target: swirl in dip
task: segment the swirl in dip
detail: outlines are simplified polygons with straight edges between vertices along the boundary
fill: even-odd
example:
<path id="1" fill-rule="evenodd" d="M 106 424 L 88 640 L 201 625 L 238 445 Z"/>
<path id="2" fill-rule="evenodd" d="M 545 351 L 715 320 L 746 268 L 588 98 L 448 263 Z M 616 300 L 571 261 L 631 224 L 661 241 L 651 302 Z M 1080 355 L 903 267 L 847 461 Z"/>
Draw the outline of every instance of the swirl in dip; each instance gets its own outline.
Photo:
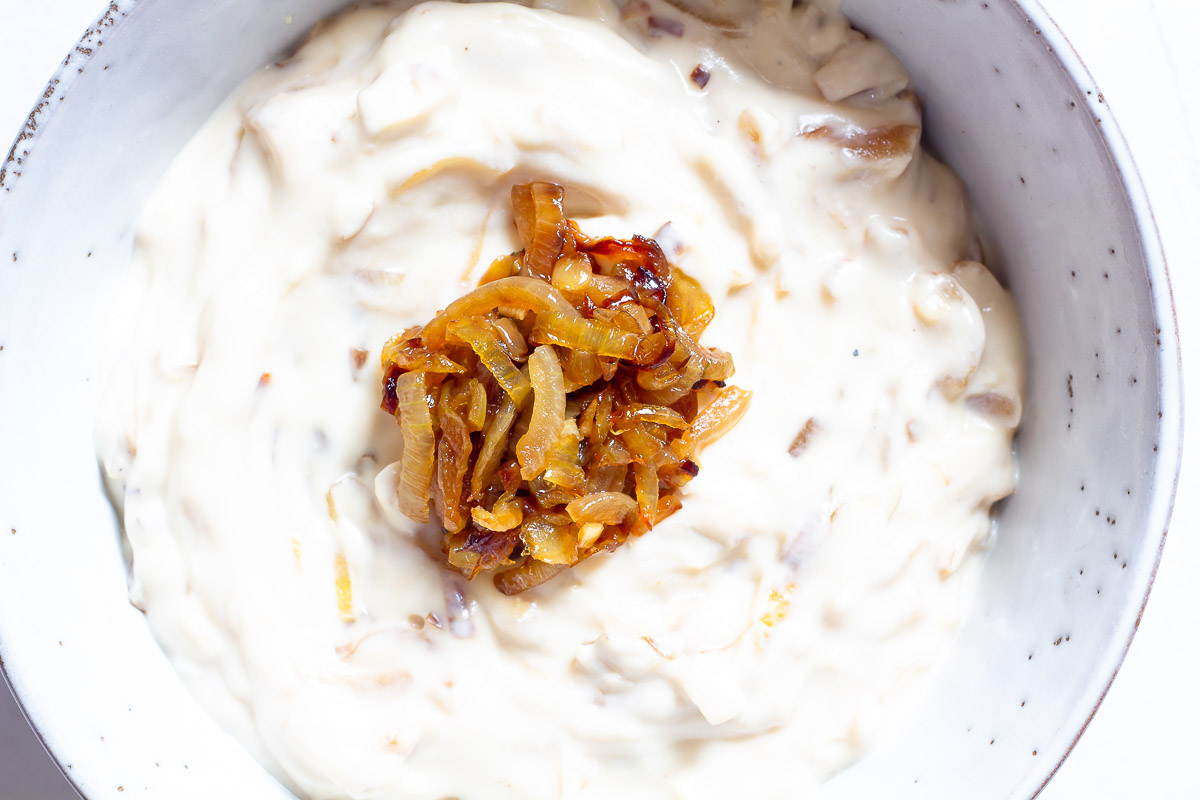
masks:
<path id="1" fill-rule="evenodd" d="M 364 3 L 323 24 L 293 58 L 257 74 L 209 120 L 164 177 L 142 217 L 124 330 L 98 429 L 98 449 L 133 552 L 132 595 L 182 677 L 217 719 L 298 795 L 315 798 L 797 798 L 862 754 L 915 698 L 963 619 L 990 534 L 989 508 L 1015 485 L 1011 438 L 1021 412 L 1023 342 L 1013 302 L 982 264 L 963 190 L 952 172 L 919 150 L 920 110 L 903 68 L 882 45 L 855 32 L 830 2 L 772 3 L 729 28 L 721 2 L 703 10 L 713 26 L 663 3 L 553 0 L 536 4 Z M 376 499 L 376 475 L 400 456 L 401 430 L 379 409 L 379 347 L 472 288 L 493 257 L 519 248 L 508 205 L 511 186 L 535 179 L 567 186 L 567 213 L 594 235 L 654 234 L 672 261 L 701 282 L 717 306 L 704 340 L 731 352 L 754 401 L 742 422 L 704 453 L 700 475 L 682 490 L 683 508 L 652 531 L 518 596 L 502 596 L 488 580 L 462 581 L 425 553 L 421 528 Z"/>

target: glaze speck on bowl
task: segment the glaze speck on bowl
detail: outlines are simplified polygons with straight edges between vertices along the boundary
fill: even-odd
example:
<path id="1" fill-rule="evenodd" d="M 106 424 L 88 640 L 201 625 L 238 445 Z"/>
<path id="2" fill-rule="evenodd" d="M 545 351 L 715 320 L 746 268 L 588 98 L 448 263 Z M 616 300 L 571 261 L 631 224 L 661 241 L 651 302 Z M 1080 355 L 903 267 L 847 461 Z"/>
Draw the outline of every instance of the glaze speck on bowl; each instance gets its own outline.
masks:
<path id="1" fill-rule="evenodd" d="M 1181 438 L 1178 353 L 1165 266 L 1135 172 L 1098 92 L 1036 3 L 933 3 L 904 8 L 847 0 L 846 11 L 857 24 L 888 42 L 909 68 L 925 102 L 927 143 L 964 178 L 990 247 L 989 262 L 1011 287 L 1022 309 L 1030 345 L 1026 418 L 1018 441 L 1022 486 L 998 515 L 996 540 L 972 614 L 924 707 L 915 711 L 911 728 L 826 785 L 830 796 L 1023 797 L 1036 794 L 1069 750 L 1120 664 L 1154 574 L 1173 492 Z M 287 51 L 304 31 L 340 2 L 191 3 L 115 3 L 64 67 L 0 175 L 0 287 L 0 525 L 13 531 L 0 539 L 0 652 L 10 681 L 48 745 L 82 793 L 91 798 L 127 796 L 118 787 L 166 797 L 222 796 L 234 785 L 246 796 L 289 796 L 186 692 L 128 598 L 118 527 L 101 488 L 92 443 L 97 371 L 96 339 L 128 261 L 133 224 L 148 192 L 184 142 L 247 73 Z"/>

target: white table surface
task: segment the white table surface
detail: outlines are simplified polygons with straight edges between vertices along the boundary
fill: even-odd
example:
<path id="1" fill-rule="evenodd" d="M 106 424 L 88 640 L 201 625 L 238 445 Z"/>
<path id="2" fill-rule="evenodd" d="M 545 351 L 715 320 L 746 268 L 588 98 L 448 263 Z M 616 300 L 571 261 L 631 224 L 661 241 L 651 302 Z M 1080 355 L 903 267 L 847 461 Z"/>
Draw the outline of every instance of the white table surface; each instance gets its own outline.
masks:
<path id="1" fill-rule="evenodd" d="M 1133 647 L 1108 696 L 1080 743 L 1041 797 L 1046 800 L 1151 798 L 1161 800 L 1200 798 L 1200 728 L 1195 719 L 1200 710 L 1200 579 L 1200 543 L 1193 534 L 1200 519 L 1200 496 L 1189 489 L 1200 448 L 1200 388 L 1186 407 L 1191 424 L 1174 518 L 1158 578 Z M 1200 53 L 1194 38 L 1200 22 L 1200 0 L 1041 0 L 1071 40 L 1101 86 L 1131 146 L 1155 209 L 1170 265 L 1187 369 L 1185 385 L 1200 387 L 1200 321 L 1188 313 L 1200 305 L 1200 288 L 1195 245 L 1200 224 Z M 101 0 L 0 0 L 0 148 L 6 149 L 47 80 L 82 31 L 107 4 Z M 0 688 L 0 800 L 68 800 L 76 797 L 29 729 L 7 692 Z"/>

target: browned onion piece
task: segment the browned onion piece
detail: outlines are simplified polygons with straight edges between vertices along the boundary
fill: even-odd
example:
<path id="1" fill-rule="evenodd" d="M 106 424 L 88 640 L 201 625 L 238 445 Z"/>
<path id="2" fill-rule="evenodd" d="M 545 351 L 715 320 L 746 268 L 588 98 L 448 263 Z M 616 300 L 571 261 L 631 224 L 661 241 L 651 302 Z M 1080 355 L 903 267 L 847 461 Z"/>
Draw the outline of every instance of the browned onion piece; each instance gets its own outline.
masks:
<path id="1" fill-rule="evenodd" d="M 590 494 L 575 500 L 567 505 L 567 510 L 573 521 L 581 525 L 589 523 L 601 523 L 609 525 L 616 525 L 625 521 L 638 507 L 637 501 L 625 494 L 614 491 L 604 491 Z"/>
<path id="2" fill-rule="evenodd" d="M 642 520 L 648 527 L 652 527 L 656 520 L 659 497 L 659 484 L 657 472 L 652 463 L 635 463 L 633 467 L 635 482 L 638 510 Z"/>
<path id="3" fill-rule="evenodd" d="M 505 278 L 517 275 L 520 268 L 520 261 L 519 254 L 508 254 L 495 259 L 479 280 L 479 285 L 481 285 Z"/>
<path id="4" fill-rule="evenodd" d="M 506 496 L 497 501 L 493 509 L 489 511 L 480 506 L 471 507 L 471 514 L 473 522 L 479 527 L 491 531 L 504 531 L 511 530 L 520 526 L 523 520 L 523 512 L 521 503 L 511 496 Z"/>
<path id="5" fill-rule="evenodd" d="M 530 559 L 514 569 L 496 574 L 493 579 L 495 586 L 501 593 L 511 596 L 535 587 L 555 577 L 566 569 L 567 565 L 557 564 L 550 564 Z"/>
<path id="6" fill-rule="evenodd" d="M 637 378 L 639 387 L 650 392 L 660 392 L 681 385 L 683 381 L 678 367 L 670 364 L 665 364 L 639 371 Z M 668 400 L 664 405 L 668 404 L 674 400 Z"/>
<path id="7" fill-rule="evenodd" d="M 487 430 L 476 460 L 472 475 L 470 500 L 475 501 L 479 499 L 486 484 L 490 482 L 493 474 L 496 470 L 507 446 L 509 433 L 516 420 L 518 408 L 511 398 L 506 396 Z"/>
<path id="8" fill-rule="evenodd" d="M 679 412 L 664 406 L 639 403 L 632 403 L 623 408 L 619 416 L 621 421 L 639 421 L 662 425 L 686 431 L 690 424 Z"/>
<path id="9" fill-rule="evenodd" d="M 541 477 L 546 481 L 568 491 L 582 491 L 586 481 L 586 476 L 580 462 L 579 446 L 581 437 L 574 419 L 566 419 L 562 432 L 551 453 L 545 471 Z"/>
<path id="10" fill-rule="evenodd" d="M 453 373 L 465 373 L 465 368 L 442 354 L 429 352 L 401 334 L 393 339 L 385 346 L 382 358 L 385 368 L 389 365 L 410 372 L 420 370 L 428 372 Z"/>
<path id="11" fill-rule="evenodd" d="M 577 314 L 573 315 L 540 315 L 534 329 L 532 337 L 535 342 L 559 345 L 592 354 L 633 360 L 637 353 L 639 338 L 636 334 L 593 320 L 588 320 Z"/>
<path id="12" fill-rule="evenodd" d="M 636 292 L 630 284 L 625 280 L 596 273 L 590 276 L 585 290 L 589 299 L 595 306 L 605 308 L 636 301 Z"/>
<path id="13" fill-rule="evenodd" d="M 648 463 L 656 467 L 664 461 L 664 451 L 669 450 L 664 441 L 654 436 L 651 427 L 635 422 L 623 430 L 615 431 L 630 454 L 632 461 Z"/>
<path id="14" fill-rule="evenodd" d="M 528 273 L 535 277 L 548 279 L 567 239 L 568 230 L 563 209 L 563 188 L 556 184 L 539 181 L 513 187 L 511 194 L 515 222 L 525 249 L 524 263 Z"/>
<path id="15" fill-rule="evenodd" d="M 497 314 L 502 318 L 506 318 L 517 321 L 524 321 L 529 315 L 530 311 L 526 308 L 504 305 L 499 305 L 496 309 Z"/>
<path id="16" fill-rule="evenodd" d="M 521 528 L 521 538 L 527 552 L 532 559 L 554 565 L 570 565 L 576 561 L 577 535 L 566 525 L 560 525 L 541 518 L 532 518 L 525 521 Z"/>
<path id="17" fill-rule="evenodd" d="M 455 534 L 465 526 L 467 511 L 461 503 L 464 481 L 468 466 L 471 447 L 470 435 L 466 422 L 448 403 L 448 393 L 444 393 L 437 410 L 440 427 L 437 449 L 437 470 L 436 475 L 439 492 L 436 496 L 440 501 L 444 529 Z"/>
<path id="18" fill-rule="evenodd" d="M 617 492 L 625 485 L 628 469 L 627 465 L 621 464 L 605 464 L 596 466 L 589 471 L 585 488 L 588 493 Z"/>
<path id="19" fill-rule="evenodd" d="M 602 523 L 586 523 L 580 526 L 578 536 L 578 547 L 586 550 L 593 547 L 603 532 L 605 527 Z"/>
<path id="20" fill-rule="evenodd" d="M 614 322 L 616 326 L 644 337 L 650 337 L 655 331 L 649 315 L 644 307 L 637 303 L 627 303 L 617 307 Z"/>
<path id="21" fill-rule="evenodd" d="M 734 370 L 732 358 L 729 354 L 718 350 L 707 350 L 705 354 L 707 362 L 702 379 L 717 382 L 725 381 L 732 377 Z"/>
<path id="22" fill-rule="evenodd" d="M 596 413 L 596 434 L 598 439 L 604 440 L 610 437 L 613 412 L 614 393 L 610 384 L 601 392 L 598 399 L 599 404 Z"/>
<path id="23" fill-rule="evenodd" d="M 507 392 L 518 405 L 522 404 L 532 388 L 529 380 L 514 364 L 502 347 L 496 334 L 491 330 L 480 325 L 473 319 L 457 320 L 449 325 L 449 332 L 451 336 L 469 345 L 500 386 Z"/>
<path id="24" fill-rule="evenodd" d="M 585 255 L 577 254 L 569 256 L 564 256 L 558 259 L 554 266 L 551 278 L 551 282 L 556 288 L 565 293 L 577 294 L 585 291 L 594 276 L 592 270 L 590 262 Z"/>
<path id="25" fill-rule="evenodd" d="M 420 335 L 421 342 L 428 349 L 435 350 L 445 345 L 448 326 L 454 321 L 481 315 L 507 307 L 529 310 L 538 313 L 562 314 L 572 318 L 580 317 L 579 313 L 561 294 L 545 281 L 530 277 L 515 276 L 488 283 L 454 301 L 425 326 Z"/>
<path id="26" fill-rule="evenodd" d="M 752 392 L 733 386 L 725 386 L 713 401 L 698 413 L 690 429 L 682 438 L 696 452 L 722 436 L 738 422 L 749 408 Z"/>
<path id="27" fill-rule="evenodd" d="M 488 571 L 500 591 L 511 595 L 537 585 L 595 553 L 611 551 L 647 531 L 682 507 L 681 488 L 698 474 L 697 452 L 734 426 L 748 408 L 750 393 L 724 383 L 734 374 L 732 357 L 698 342 L 714 315 L 714 305 L 699 283 L 673 268 L 653 239 L 589 239 L 563 213 L 563 190 L 554 184 L 534 183 L 512 189 L 514 217 L 524 250 L 495 259 L 476 289 L 451 303 L 423 327 L 410 328 L 389 341 L 383 351 L 383 408 L 397 417 L 405 445 L 402 458 L 387 474 L 403 514 L 428 522 L 431 499 L 443 528 L 442 549 L 446 565 L 469 578 Z"/>
<path id="28" fill-rule="evenodd" d="M 570 350 L 563 362 L 564 377 L 569 394 L 594 383 L 603 377 L 603 373 L 598 356 L 576 350 Z"/>
<path id="29" fill-rule="evenodd" d="M 672 494 L 660 495 L 656 513 L 655 523 L 660 522 L 678 511 L 682 506 L 682 502 L 677 495 Z"/>
<path id="30" fill-rule="evenodd" d="M 594 449 L 592 460 L 594 467 L 615 466 L 626 466 L 634 461 L 634 457 L 619 438 L 614 437 L 606 440 Z"/>
<path id="31" fill-rule="evenodd" d="M 495 569 L 511 563 L 510 556 L 521 543 L 518 529 L 495 532 L 469 527 L 458 534 L 448 534 L 444 537 L 448 563 L 472 579 L 481 571 Z"/>
<path id="32" fill-rule="evenodd" d="M 654 240 L 636 235 L 632 240 L 619 240 L 611 238 L 598 239 L 581 246 L 595 261 L 601 274 L 610 276 L 616 274 L 619 266 L 623 264 L 643 267 L 669 285 L 672 279 L 672 270 L 662 250 Z"/>
<path id="33" fill-rule="evenodd" d="M 405 515 L 418 522 L 429 522 L 429 491 L 432 481 L 435 462 L 435 440 L 432 417 L 425 395 L 425 372 L 411 372 L 400 376 L 396 383 L 397 408 L 395 414 L 400 423 L 404 447 L 401 462 L 401 473 L 398 488 L 399 508 Z"/>
<path id="34" fill-rule="evenodd" d="M 533 413 L 528 430 L 517 443 L 517 454 L 523 480 L 532 480 L 545 470 L 552 450 L 562 434 L 565 421 L 566 396 L 561 366 L 553 347 L 546 345 L 538 346 L 529 359 L 530 380 L 534 393 Z"/>
<path id="35" fill-rule="evenodd" d="M 467 416 L 468 425 L 472 432 L 479 431 L 484 428 L 487 418 L 487 394 L 483 384 L 476 380 L 472 380 L 469 385 L 469 402 Z"/>
<path id="36" fill-rule="evenodd" d="M 713 318 L 715 312 L 711 298 L 696 281 L 681 270 L 676 269 L 673 274 L 672 290 L 667 296 L 667 306 L 678 322 L 694 339 L 698 339 Z"/>
<path id="37" fill-rule="evenodd" d="M 493 323 L 494 329 L 503 348 L 512 360 L 522 362 L 528 357 L 529 347 L 523 335 L 513 320 L 505 317 L 501 317 Z"/>

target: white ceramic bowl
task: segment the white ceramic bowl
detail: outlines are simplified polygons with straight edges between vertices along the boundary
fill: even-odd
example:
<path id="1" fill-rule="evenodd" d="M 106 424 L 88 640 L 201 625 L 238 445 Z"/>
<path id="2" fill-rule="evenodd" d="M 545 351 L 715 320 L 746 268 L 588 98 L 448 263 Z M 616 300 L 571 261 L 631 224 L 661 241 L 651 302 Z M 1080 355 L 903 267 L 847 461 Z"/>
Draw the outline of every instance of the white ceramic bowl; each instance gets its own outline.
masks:
<path id="1" fill-rule="evenodd" d="M 885 39 L 909 67 L 925 104 L 929 145 L 964 177 L 991 248 L 989 262 L 1014 290 L 1027 326 L 1030 376 L 1026 418 L 1018 440 L 1021 486 L 999 513 L 999 535 L 971 615 L 930 697 L 904 733 L 831 782 L 831 793 L 854 797 L 1021 798 L 1035 796 L 1066 756 L 1106 691 L 1129 645 L 1156 569 L 1175 486 L 1181 442 L 1181 397 L 1177 339 L 1165 264 L 1137 174 L 1098 89 L 1035 0 L 897 3 L 880 0 L 844 0 L 854 22 Z M 50 84 L 0 172 L 0 653 L 9 681 L 43 739 L 76 787 L 88 798 L 289 797 L 213 720 L 183 688 L 126 594 L 126 569 L 115 518 L 103 494 L 92 444 L 96 337 L 129 256 L 134 219 L 148 191 L 191 133 L 250 71 L 284 53 L 309 26 L 341 5 L 343 0 L 117 0 L 89 31 Z"/>

